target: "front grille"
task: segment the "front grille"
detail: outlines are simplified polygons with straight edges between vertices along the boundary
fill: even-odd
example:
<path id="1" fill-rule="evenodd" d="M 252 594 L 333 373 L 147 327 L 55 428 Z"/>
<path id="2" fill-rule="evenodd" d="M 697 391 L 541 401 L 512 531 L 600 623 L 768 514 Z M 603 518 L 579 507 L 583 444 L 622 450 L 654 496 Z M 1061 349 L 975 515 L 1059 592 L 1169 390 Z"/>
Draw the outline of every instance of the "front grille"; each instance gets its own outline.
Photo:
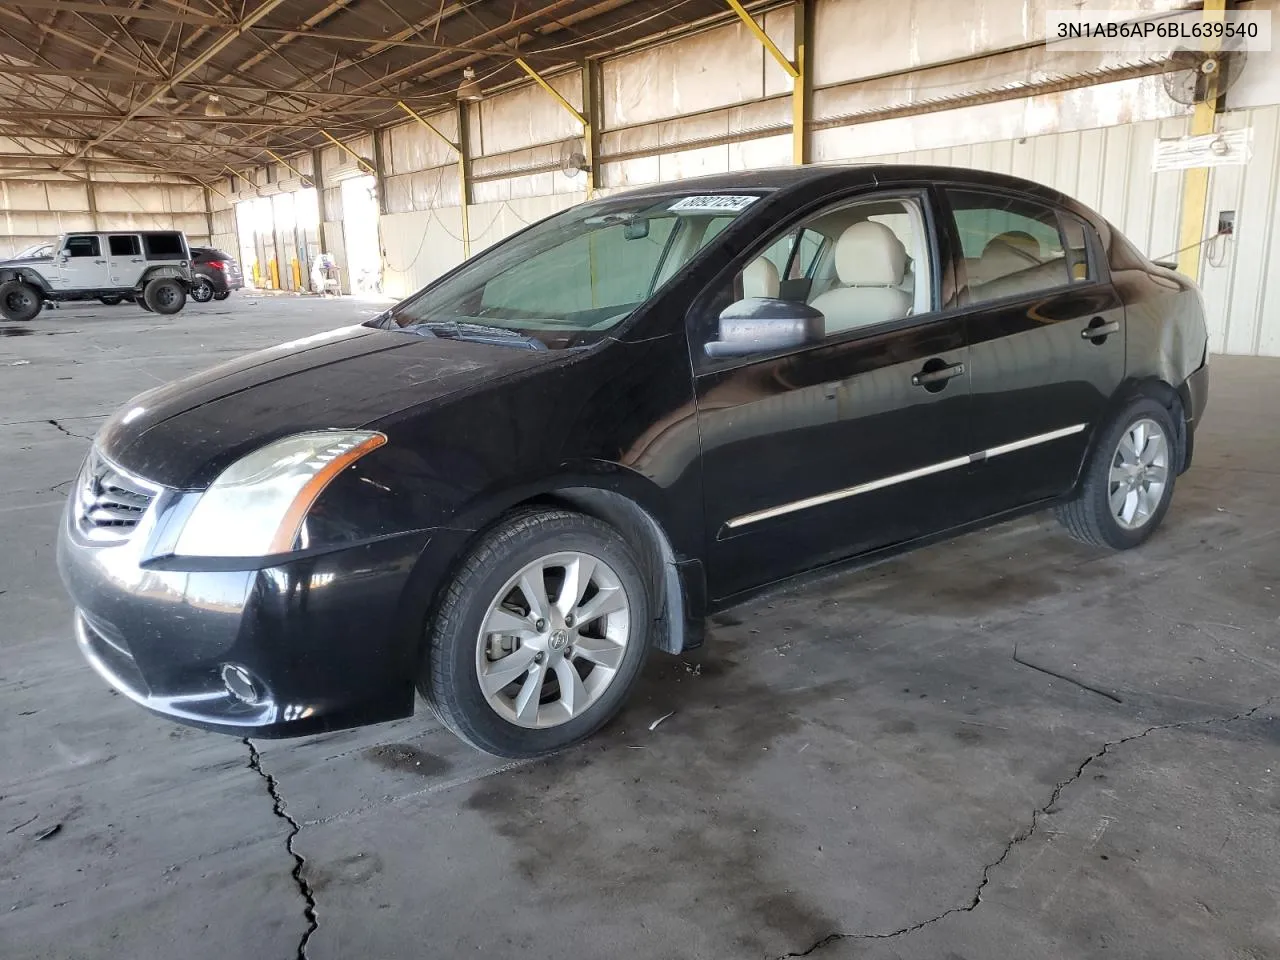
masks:
<path id="1" fill-rule="evenodd" d="M 87 459 L 78 482 L 76 501 L 76 516 L 80 530 L 88 536 L 98 539 L 124 539 L 136 527 L 146 513 L 158 490 L 140 479 L 132 477 L 109 462 L 94 450 Z"/>

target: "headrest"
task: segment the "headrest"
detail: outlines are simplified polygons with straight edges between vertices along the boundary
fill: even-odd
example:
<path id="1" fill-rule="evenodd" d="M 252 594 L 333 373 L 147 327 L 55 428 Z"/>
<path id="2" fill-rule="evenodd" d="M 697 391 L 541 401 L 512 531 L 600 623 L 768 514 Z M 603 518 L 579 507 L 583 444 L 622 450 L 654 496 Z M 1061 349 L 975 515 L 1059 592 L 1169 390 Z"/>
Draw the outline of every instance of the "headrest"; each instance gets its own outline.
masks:
<path id="1" fill-rule="evenodd" d="M 761 256 L 750 262 L 743 271 L 743 298 L 761 297 L 766 298 L 777 298 L 780 287 L 780 279 L 777 267 L 767 257 Z"/>
<path id="2" fill-rule="evenodd" d="M 846 228 L 837 242 L 835 250 L 835 266 L 840 282 L 846 285 L 871 286 L 897 286 L 903 282 L 907 257 L 904 246 L 889 227 L 874 221 L 861 221 Z"/>
<path id="3" fill-rule="evenodd" d="M 1002 245 L 1024 253 L 1034 258 L 1036 263 L 1042 262 L 1041 246 L 1038 240 L 1030 234 L 1023 231 L 1007 231 L 992 238 L 984 248 L 982 256 L 986 257 L 994 245 Z"/>

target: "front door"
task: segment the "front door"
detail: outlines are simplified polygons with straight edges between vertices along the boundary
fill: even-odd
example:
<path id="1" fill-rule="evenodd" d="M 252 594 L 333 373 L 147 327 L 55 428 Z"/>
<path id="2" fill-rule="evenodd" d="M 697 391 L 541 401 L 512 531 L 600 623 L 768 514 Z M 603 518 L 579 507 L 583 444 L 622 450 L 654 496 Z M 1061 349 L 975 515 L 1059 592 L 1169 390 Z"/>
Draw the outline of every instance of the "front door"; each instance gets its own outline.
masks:
<path id="1" fill-rule="evenodd" d="M 102 247 L 100 237 L 96 235 L 68 235 L 61 250 L 55 257 L 57 268 L 57 284 L 60 289 L 71 290 L 94 290 L 112 287 L 109 281 L 108 260 Z"/>
<path id="2" fill-rule="evenodd" d="M 1064 494 L 1072 486 L 1091 437 L 1125 373 L 1125 322 L 1123 305 L 1110 283 L 1094 229 L 1071 213 L 1026 198 L 968 189 L 946 190 L 960 254 L 956 272 L 968 281 L 960 296 L 967 305 L 973 396 L 973 495 L 968 501 L 973 519 Z"/>
<path id="3" fill-rule="evenodd" d="M 112 234 L 107 236 L 109 267 L 109 286 L 123 289 L 135 287 L 144 272 L 146 264 L 141 245 L 141 238 L 135 234 Z"/>
<path id="4" fill-rule="evenodd" d="M 732 279 L 695 308 L 691 329 L 703 463 L 709 590 L 718 600 L 808 569 L 950 526 L 960 506 L 967 453 L 969 390 L 964 317 L 939 315 L 935 298 L 937 250 L 926 229 L 924 195 L 874 197 L 829 208 L 756 247 Z M 804 300 L 824 314 L 826 338 L 798 349 L 732 357 L 705 347 L 718 336 L 716 317 L 722 308 L 745 296 Z"/>

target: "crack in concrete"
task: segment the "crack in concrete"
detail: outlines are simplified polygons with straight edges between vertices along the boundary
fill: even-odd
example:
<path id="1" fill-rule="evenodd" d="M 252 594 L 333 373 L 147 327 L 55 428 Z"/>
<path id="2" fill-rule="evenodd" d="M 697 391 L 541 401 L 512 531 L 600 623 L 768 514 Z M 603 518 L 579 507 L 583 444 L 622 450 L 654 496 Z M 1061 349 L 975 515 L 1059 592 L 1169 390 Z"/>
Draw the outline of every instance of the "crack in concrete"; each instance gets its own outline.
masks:
<path id="1" fill-rule="evenodd" d="M 273 814 L 287 822 L 290 829 L 285 841 L 286 850 L 294 861 L 291 877 L 304 901 L 304 916 L 307 921 L 307 927 L 298 944 L 296 960 L 308 960 L 306 951 L 309 940 L 318 928 L 317 906 L 313 888 L 303 875 L 305 860 L 294 848 L 294 841 L 301 829 L 301 824 L 287 812 L 285 803 L 279 791 L 279 784 L 275 777 L 262 769 L 260 753 L 248 737 L 241 739 L 249 751 L 249 767 L 265 781 L 267 792 L 273 802 Z"/>
<path id="2" fill-rule="evenodd" d="M 932 917 L 890 932 L 880 933 L 832 933 L 821 938 L 803 951 L 784 954 L 777 960 L 793 960 L 810 956 L 833 943 L 848 940 L 887 940 L 910 934 L 932 925 L 954 914 L 973 912 L 982 902 L 984 889 L 989 884 L 992 872 L 1009 858 L 1015 848 L 1034 836 L 1041 819 L 1051 813 L 1065 789 L 1080 779 L 1089 766 L 1115 748 L 1145 737 L 1154 732 L 1216 723 L 1229 724 L 1250 718 L 1271 704 L 1275 698 L 1269 698 L 1262 703 L 1244 712 L 1228 717 L 1214 717 L 1151 726 L 1137 734 L 1104 743 L 1100 749 L 1083 760 L 1069 777 L 1058 782 L 1045 803 L 1033 811 L 1030 823 L 1011 837 L 997 858 L 983 866 L 979 882 L 968 902 L 948 909 Z"/>
<path id="3" fill-rule="evenodd" d="M 44 421 L 66 435 L 70 437 L 87 441 L 92 441 L 93 437 L 88 437 L 72 432 L 65 427 L 58 419 L 50 419 Z"/>

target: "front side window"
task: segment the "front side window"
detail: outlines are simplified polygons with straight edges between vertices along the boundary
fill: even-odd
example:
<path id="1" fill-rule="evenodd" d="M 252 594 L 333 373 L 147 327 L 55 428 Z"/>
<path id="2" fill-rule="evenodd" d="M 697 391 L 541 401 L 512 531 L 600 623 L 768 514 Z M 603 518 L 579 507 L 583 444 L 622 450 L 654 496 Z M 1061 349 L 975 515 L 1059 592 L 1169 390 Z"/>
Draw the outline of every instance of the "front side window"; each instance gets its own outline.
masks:
<path id="1" fill-rule="evenodd" d="M 973 304 L 1054 289 L 1071 283 L 1080 260 L 1069 260 L 1059 228 L 1058 214 L 1053 208 L 1019 198 L 966 190 L 948 190 L 947 195 L 951 205 L 965 263 L 967 279 L 966 302 Z M 1084 242 L 1081 233 L 1077 250 L 1084 252 Z M 1083 280 L 1089 277 L 1086 258 Z"/>
<path id="2" fill-rule="evenodd" d="M 803 315 L 787 305 L 802 304 L 822 315 L 820 320 L 810 315 L 810 335 L 822 341 L 936 310 L 932 289 L 931 248 L 921 203 L 916 197 L 888 197 L 837 204 L 791 227 L 749 259 L 743 268 L 711 295 L 695 316 L 691 338 L 702 364 L 710 358 L 770 353 L 776 348 L 771 333 L 760 326 L 760 349 L 738 349 L 726 343 L 722 320 L 750 310 L 780 331 L 786 325 L 780 318 Z M 761 298 L 781 302 L 782 306 L 750 305 L 747 301 Z"/>
<path id="3" fill-rule="evenodd" d="M 483 337 L 494 342 L 556 348 L 583 346 L 600 340 L 668 281 L 721 230 L 759 199 L 759 195 L 691 195 L 679 193 L 657 198 L 603 200 L 580 206 L 540 223 L 464 265 L 455 275 L 395 306 L 379 325 L 439 336 Z"/>
<path id="4" fill-rule="evenodd" d="M 132 235 L 113 235 L 108 238 L 109 250 L 112 256 L 137 256 L 141 253 L 138 236 Z"/>
<path id="5" fill-rule="evenodd" d="M 64 251 L 70 258 L 93 257 L 100 257 L 100 246 L 98 236 L 72 236 L 67 239 Z"/>

